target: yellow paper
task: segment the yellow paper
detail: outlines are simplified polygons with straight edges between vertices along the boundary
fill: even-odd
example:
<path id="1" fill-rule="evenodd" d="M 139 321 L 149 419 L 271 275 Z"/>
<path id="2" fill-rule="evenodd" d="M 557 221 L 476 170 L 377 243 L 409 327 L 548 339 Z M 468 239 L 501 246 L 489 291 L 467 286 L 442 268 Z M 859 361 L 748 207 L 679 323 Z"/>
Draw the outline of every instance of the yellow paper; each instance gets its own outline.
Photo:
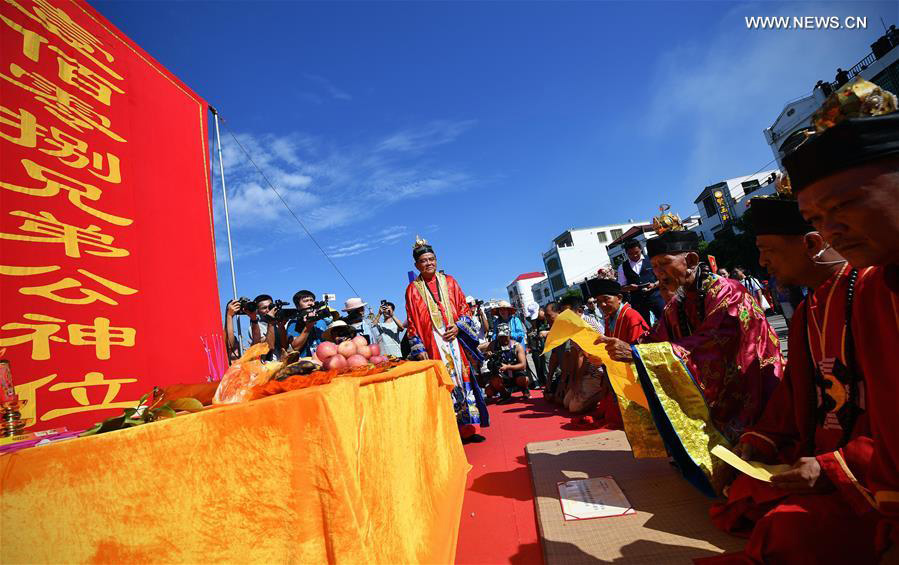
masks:
<path id="1" fill-rule="evenodd" d="M 578 315 L 571 310 L 567 310 L 557 317 L 545 341 L 544 354 L 562 345 L 569 340 L 573 341 L 586 353 L 590 356 L 598 359 L 605 364 L 609 380 L 616 394 L 629 400 L 648 410 L 649 406 L 641 386 L 637 381 L 632 365 L 612 360 L 609 356 L 603 344 L 595 344 L 596 339 L 602 335 L 597 332 Z"/>
<path id="2" fill-rule="evenodd" d="M 712 449 L 711 453 L 738 470 L 747 475 L 761 481 L 770 482 L 772 476 L 789 470 L 791 467 L 785 464 L 774 465 L 770 465 L 752 461 L 745 461 L 729 449 L 723 445 L 719 444 Z"/>

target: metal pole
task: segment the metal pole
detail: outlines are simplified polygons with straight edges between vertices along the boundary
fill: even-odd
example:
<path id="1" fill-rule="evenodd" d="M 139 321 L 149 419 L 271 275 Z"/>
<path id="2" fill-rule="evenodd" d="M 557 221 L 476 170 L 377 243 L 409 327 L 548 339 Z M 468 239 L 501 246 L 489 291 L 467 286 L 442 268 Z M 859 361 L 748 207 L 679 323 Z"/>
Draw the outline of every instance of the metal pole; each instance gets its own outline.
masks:
<path id="1" fill-rule="evenodd" d="M 216 141 L 219 165 L 225 216 L 227 238 L 231 277 L 233 296 L 234 301 L 238 299 L 234 262 L 227 195 L 222 154 L 222 146 L 220 136 L 218 113 L 214 107 L 210 106 L 212 114 L 213 112 L 216 137 Z M 241 339 L 241 327 L 239 318 L 236 318 L 237 329 L 235 338 L 238 346 L 239 355 L 243 354 Z"/>

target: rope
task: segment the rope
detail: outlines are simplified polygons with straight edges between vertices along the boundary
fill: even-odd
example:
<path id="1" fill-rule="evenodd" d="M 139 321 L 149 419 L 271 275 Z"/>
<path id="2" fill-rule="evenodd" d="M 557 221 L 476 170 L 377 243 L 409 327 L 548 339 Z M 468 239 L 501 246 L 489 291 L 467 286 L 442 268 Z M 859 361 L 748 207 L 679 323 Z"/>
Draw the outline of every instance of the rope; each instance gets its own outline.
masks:
<path id="1" fill-rule="evenodd" d="M 290 214 L 297 222 L 308 237 L 315 245 L 337 273 L 340 277 L 353 292 L 355 296 L 362 296 L 353 286 L 306 226 L 302 221 L 294 212 L 273 184 L 257 164 L 249 152 L 237 138 L 228 125 L 226 120 L 219 114 L 221 121 L 228 133 L 234 141 L 243 152 L 249 161 L 264 180 L 270 189 L 276 194 L 278 198 Z"/>

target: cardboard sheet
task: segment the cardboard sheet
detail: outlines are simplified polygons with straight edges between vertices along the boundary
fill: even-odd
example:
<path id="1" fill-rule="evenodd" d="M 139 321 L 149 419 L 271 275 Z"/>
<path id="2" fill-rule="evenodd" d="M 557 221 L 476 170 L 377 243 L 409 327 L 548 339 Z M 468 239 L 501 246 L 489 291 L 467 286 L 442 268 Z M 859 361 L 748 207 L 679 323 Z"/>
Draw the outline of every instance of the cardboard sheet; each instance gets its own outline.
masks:
<path id="1" fill-rule="evenodd" d="M 580 436 L 568 439 L 528 444 L 526 450 L 534 487 L 539 533 L 546 563 L 568 565 L 606 563 L 692 563 L 692 559 L 741 550 L 746 541 L 718 531 L 710 522 L 708 510 L 712 502 L 689 485 L 665 459 L 634 459 L 624 432 L 616 431 Z M 565 520 L 559 495 L 558 483 L 612 475 L 636 513 L 604 519 Z"/>

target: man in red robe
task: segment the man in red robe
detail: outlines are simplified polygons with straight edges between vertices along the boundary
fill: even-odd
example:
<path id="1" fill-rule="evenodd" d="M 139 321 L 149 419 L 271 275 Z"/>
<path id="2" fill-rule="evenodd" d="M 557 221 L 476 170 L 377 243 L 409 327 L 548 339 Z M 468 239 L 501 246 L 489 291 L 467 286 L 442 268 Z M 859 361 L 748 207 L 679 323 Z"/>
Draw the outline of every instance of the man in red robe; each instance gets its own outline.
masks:
<path id="1" fill-rule="evenodd" d="M 587 280 L 588 293 L 596 299 L 605 321 L 605 335 L 622 340 L 630 344 L 635 344 L 651 330 L 642 315 L 628 303 L 623 301 L 623 288 L 617 280 L 602 278 Z M 613 429 L 624 429 L 622 418 L 615 392 L 608 384 L 608 390 L 600 402 L 594 414 L 571 421 L 574 424 L 586 427 Z"/>
<path id="2" fill-rule="evenodd" d="M 890 555 L 883 560 L 899 561 L 899 399 L 899 373 L 895 369 L 899 340 L 899 183 L 899 115 L 896 111 L 896 97 L 872 84 L 858 79 L 831 95 L 813 119 L 817 134 L 783 159 L 803 214 L 830 244 L 857 268 L 877 266 L 871 277 L 872 291 L 856 297 L 855 316 L 864 322 L 855 337 L 858 343 L 856 354 L 863 374 L 868 375 L 867 408 L 875 450 L 865 479 L 883 519 L 878 536 L 878 552 Z"/>
<path id="3" fill-rule="evenodd" d="M 685 478 L 704 493 L 713 497 L 722 486 L 707 459 L 711 444 L 737 440 L 746 428 L 758 420 L 767 401 L 782 376 L 783 361 L 777 336 L 757 303 L 739 282 L 713 274 L 699 262 L 697 233 L 689 231 L 671 230 L 647 242 L 648 254 L 659 283 L 677 295 L 665 307 L 661 322 L 635 346 L 615 337 L 602 337 L 595 343 L 604 343 L 613 360 L 634 363 L 658 431 Z M 690 436 L 696 432 L 678 428 L 686 423 L 672 414 L 676 406 L 695 405 L 704 400 L 712 427 L 700 432 L 702 437 Z M 670 380 L 688 378 L 696 385 L 691 390 L 666 385 Z M 676 218 L 666 214 L 664 223 L 676 222 Z"/>
<path id="4" fill-rule="evenodd" d="M 744 553 L 706 560 L 702 563 L 730 563 L 873 562 L 876 515 L 862 485 L 870 462 L 872 443 L 866 410 L 865 385 L 869 380 L 856 361 L 854 336 L 865 322 L 852 312 L 851 296 L 859 297 L 868 292 L 873 269 L 854 270 L 837 252 L 825 244 L 822 237 L 802 218 L 796 200 L 783 198 L 754 198 L 747 214 L 755 232 L 761 263 L 781 284 L 807 287 L 813 290 L 798 308 L 790 324 L 789 355 L 784 378 L 771 397 L 760 420 L 743 434 L 735 450 L 745 459 L 792 465 L 792 469 L 773 476 L 770 484 L 740 474 L 728 489 L 728 501 L 711 508 L 712 521 L 722 530 L 750 537 Z M 842 532 L 839 537 L 821 539 L 820 532 Z"/>
<path id="5" fill-rule="evenodd" d="M 463 443 L 485 441 L 484 437 L 477 433 L 479 424 L 485 427 L 489 424 L 486 406 L 480 388 L 475 380 L 471 378 L 471 368 L 464 349 L 468 348 L 472 355 L 477 353 L 477 333 L 471 323 L 471 313 L 464 294 L 455 279 L 438 271 L 436 256 L 431 246 L 425 240 L 417 239 L 413 252 L 413 258 L 420 275 L 406 288 L 407 333 L 411 346 L 411 354 L 420 360 L 429 359 L 442 361 L 454 383 L 452 397 Z"/>

